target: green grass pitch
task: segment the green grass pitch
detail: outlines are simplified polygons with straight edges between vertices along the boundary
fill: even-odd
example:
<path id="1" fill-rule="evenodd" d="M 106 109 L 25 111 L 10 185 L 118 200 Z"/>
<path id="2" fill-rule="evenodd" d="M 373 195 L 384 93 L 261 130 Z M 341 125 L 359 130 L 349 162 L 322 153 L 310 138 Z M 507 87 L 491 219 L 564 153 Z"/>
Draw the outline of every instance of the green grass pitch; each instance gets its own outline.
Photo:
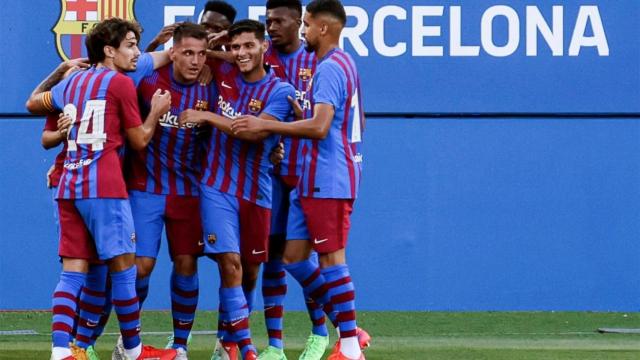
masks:
<path id="1" fill-rule="evenodd" d="M 359 312 L 358 324 L 367 329 L 373 337 L 372 345 L 365 353 L 368 360 L 414 359 L 437 360 L 495 360 L 564 359 L 584 360 L 593 359 L 619 360 L 626 359 L 640 359 L 640 334 L 598 334 L 595 329 L 602 327 L 619 328 L 640 328 L 640 314 L 605 313 L 509 312 L 455 313 L 433 312 Z M 34 330 L 40 335 L 0 335 L 0 359 L 48 359 L 50 355 L 50 315 L 46 312 L 0 312 L 0 331 L 21 330 Z M 285 341 L 287 348 L 286 355 L 291 360 L 295 360 L 300 353 L 309 330 L 309 324 L 304 312 L 288 312 L 285 319 Z M 170 313 L 158 311 L 145 311 L 143 315 L 143 332 L 170 331 Z M 190 360 L 209 359 L 214 342 L 213 335 L 196 335 L 190 347 Z M 267 345 L 262 312 L 255 312 L 251 317 L 254 342 L 260 350 Z M 217 315 L 213 312 L 198 312 L 194 330 L 212 330 Z M 116 339 L 116 335 L 105 335 L 99 340 L 97 348 L 102 359 L 110 359 L 110 352 Z M 162 347 L 166 341 L 166 336 L 142 335 L 145 343 Z M 114 333 L 118 330 L 114 314 L 105 333 Z M 332 343 L 336 339 L 332 332 Z"/>

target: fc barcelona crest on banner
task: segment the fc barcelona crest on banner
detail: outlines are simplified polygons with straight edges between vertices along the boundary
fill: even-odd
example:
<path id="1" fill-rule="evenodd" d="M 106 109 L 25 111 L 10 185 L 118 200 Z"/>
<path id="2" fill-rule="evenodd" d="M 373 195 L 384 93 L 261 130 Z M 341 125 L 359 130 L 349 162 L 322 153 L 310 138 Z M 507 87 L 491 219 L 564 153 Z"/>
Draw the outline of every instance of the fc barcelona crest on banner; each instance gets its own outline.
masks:
<path id="1" fill-rule="evenodd" d="M 84 40 L 89 30 L 98 22 L 109 18 L 116 17 L 128 20 L 135 20 L 134 11 L 134 4 L 135 0 L 61 0 L 61 13 L 57 23 L 52 30 L 55 34 L 56 38 L 56 45 L 59 56 L 64 60 L 87 56 Z"/>
<path id="2" fill-rule="evenodd" d="M 262 109 L 262 101 L 260 100 L 255 99 L 251 99 L 249 105 L 249 110 L 253 113 L 259 113 Z"/>

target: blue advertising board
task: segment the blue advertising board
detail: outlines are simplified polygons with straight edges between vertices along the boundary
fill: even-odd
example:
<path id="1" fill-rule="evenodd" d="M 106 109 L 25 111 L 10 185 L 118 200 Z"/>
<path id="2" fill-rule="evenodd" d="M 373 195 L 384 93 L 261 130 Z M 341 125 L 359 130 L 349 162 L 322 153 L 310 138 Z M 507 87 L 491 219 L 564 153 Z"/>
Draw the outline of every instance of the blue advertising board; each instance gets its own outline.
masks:
<path id="1" fill-rule="evenodd" d="M 640 294 L 640 241 L 640 119 L 435 119 L 431 120 L 390 118 L 372 120 L 367 129 L 362 187 L 353 214 L 347 254 L 360 310 L 440 310 L 471 311 L 508 310 L 637 311 Z M 51 193 L 45 187 L 45 173 L 56 153 L 40 149 L 39 134 L 43 120 L 9 119 L 0 122 L 0 168 L 8 169 L 0 179 L 0 309 L 48 309 L 59 272 Z M 161 257 L 153 273 L 150 295 L 144 307 L 150 309 L 170 309 L 168 283 L 171 267 L 163 239 Z M 200 308 L 211 310 L 217 307 L 218 270 L 212 261 L 203 257 L 199 262 Z M 299 285 L 290 276 L 286 310 L 305 310 Z"/>
<path id="2" fill-rule="evenodd" d="M 365 111 L 369 113 L 402 114 L 560 113 L 603 114 L 640 113 L 640 32 L 637 21 L 640 16 L 640 4 L 635 0 L 568 0 L 560 2 L 511 0 L 480 0 L 463 2 L 448 0 L 410 1 L 360 1 L 344 0 L 349 19 L 343 34 L 342 46 L 354 56 L 362 77 Z M 1 38 L 0 78 L 4 85 L 0 90 L 0 113 L 24 113 L 24 101 L 36 84 L 53 69 L 65 54 L 82 53 L 81 38 L 95 20 L 112 14 L 137 19 L 145 29 L 142 45 L 146 45 L 163 25 L 185 20 L 198 20 L 205 2 L 190 0 L 105 0 L 68 2 L 64 0 L 33 0 L 10 3 L 0 21 L 0 30 L 6 35 Z M 238 18 L 261 18 L 265 11 L 263 1 L 242 0 L 232 2 L 238 10 Z"/>

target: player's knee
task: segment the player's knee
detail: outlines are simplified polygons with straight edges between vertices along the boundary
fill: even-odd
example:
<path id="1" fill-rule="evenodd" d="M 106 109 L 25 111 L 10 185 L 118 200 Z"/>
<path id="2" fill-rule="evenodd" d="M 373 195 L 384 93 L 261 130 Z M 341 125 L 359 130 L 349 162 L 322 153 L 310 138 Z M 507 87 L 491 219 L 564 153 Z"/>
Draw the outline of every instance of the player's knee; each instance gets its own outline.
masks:
<path id="1" fill-rule="evenodd" d="M 283 257 L 282 257 L 284 264 L 289 264 L 299 262 L 308 259 L 311 253 L 311 246 L 309 242 L 305 240 L 290 240 L 286 242 Z"/>
<path id="2" fill-rule="evenodd" d="M 242 277 L 242 267 L 240 258 L 239 254 L 234 254 L 228 253 L 226 254 L 222 254 L 218 256 L 218 263 L 219 269 L 223 278 L 224 279 L 241 281 Z"/>
<path id="3" fill-rule="evenodd" d="M 243 273 L 242 280 L 243 286 L 247 286 L 251 288 L 254 287 L 257 282 L 258 277 L 260 268 L 260 264 L 243 264 Z"/>
<path id="4" fill-rule="evenodd" d="M 143 257 L 137 257 L 135 263 L 136 263 L 137 271 L 137 278 L 142 278 L 150 276 L 154 268 L 155 264 L 155 259 Z"/>
<path id="5" fill-rule="evenodd" d="M 179 255 L 174 257 L 174 271 L 178 274 L 184 276 L 189 276 L 194 275 L 197 271 L 197 260 L 194 256 L 188 255 Z"/>

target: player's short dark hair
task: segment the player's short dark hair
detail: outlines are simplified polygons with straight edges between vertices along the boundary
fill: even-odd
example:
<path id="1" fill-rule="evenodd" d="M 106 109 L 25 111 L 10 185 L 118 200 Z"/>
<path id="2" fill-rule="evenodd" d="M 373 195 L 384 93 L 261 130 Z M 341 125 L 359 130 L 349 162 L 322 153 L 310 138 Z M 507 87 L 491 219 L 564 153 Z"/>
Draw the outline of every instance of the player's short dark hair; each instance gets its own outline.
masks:
<path id="1" fill-rule="evenodd" d="M 233 39 L 234 37 L 243 33 L 254 33 L 257 39 L 261 41 L 265 41 L 265 27 L 262 23 L 255 20 L 245 19 L 234 23 L 228 30 L 228 35 L 230 39 Z"/>
<path id="2" fill-rule="evenodd" d="M 297 11 L 301 16 L 302 14 L 302 4 L 300 0 L 268 0 L 266 3 L 266 9 L 268 10 L 277 8 L 284 7 Z"/>
<path id="3" fill-rule="evenodd" d="M 174 43 L 179 43 L 184 38 L 194 38 L 200 40 L 207 40 L 207 34 L 206 30 L 203 26 L 189 22 L 180 23 L 174 30 L 173 35 Z"/>
<path id="4" fill-rule="evenodd" d="M 225 16 L 229 21 L 229 22 L 233 23 L 237 14 L 236 9 L 230 4 L 225 1 L 216 0 L 212 1 L 209 1 L 205 4 L 204 13 L 211 11 L 219 13 Z"/>
<path id="5" fill-rule="evenodd" d="M 106 57 L 104 50 L 104 46 L 110 46 L 118 48 L 129 32 L 133 32 L 138 42 L 140 41 L 140 34 L 142 30 L 139 24 L 135 22 L 118 18 L 110 18 L 100 22 L 90 31 L 85 40 L 85 45 L 87 49 L 90 64 L 96 64 L 103 61 Z"/>
<path id="6" fill-rule="evenodd" d="M 306 11 L 310 13 L 313 16 L 321 14 L 327 14 L 334 17 L 341 22 L 343 26 L 346 24 L 347 18 L 345 10 L 343 4 L 338 0 L 312 0 L 306 7 Z"/>

